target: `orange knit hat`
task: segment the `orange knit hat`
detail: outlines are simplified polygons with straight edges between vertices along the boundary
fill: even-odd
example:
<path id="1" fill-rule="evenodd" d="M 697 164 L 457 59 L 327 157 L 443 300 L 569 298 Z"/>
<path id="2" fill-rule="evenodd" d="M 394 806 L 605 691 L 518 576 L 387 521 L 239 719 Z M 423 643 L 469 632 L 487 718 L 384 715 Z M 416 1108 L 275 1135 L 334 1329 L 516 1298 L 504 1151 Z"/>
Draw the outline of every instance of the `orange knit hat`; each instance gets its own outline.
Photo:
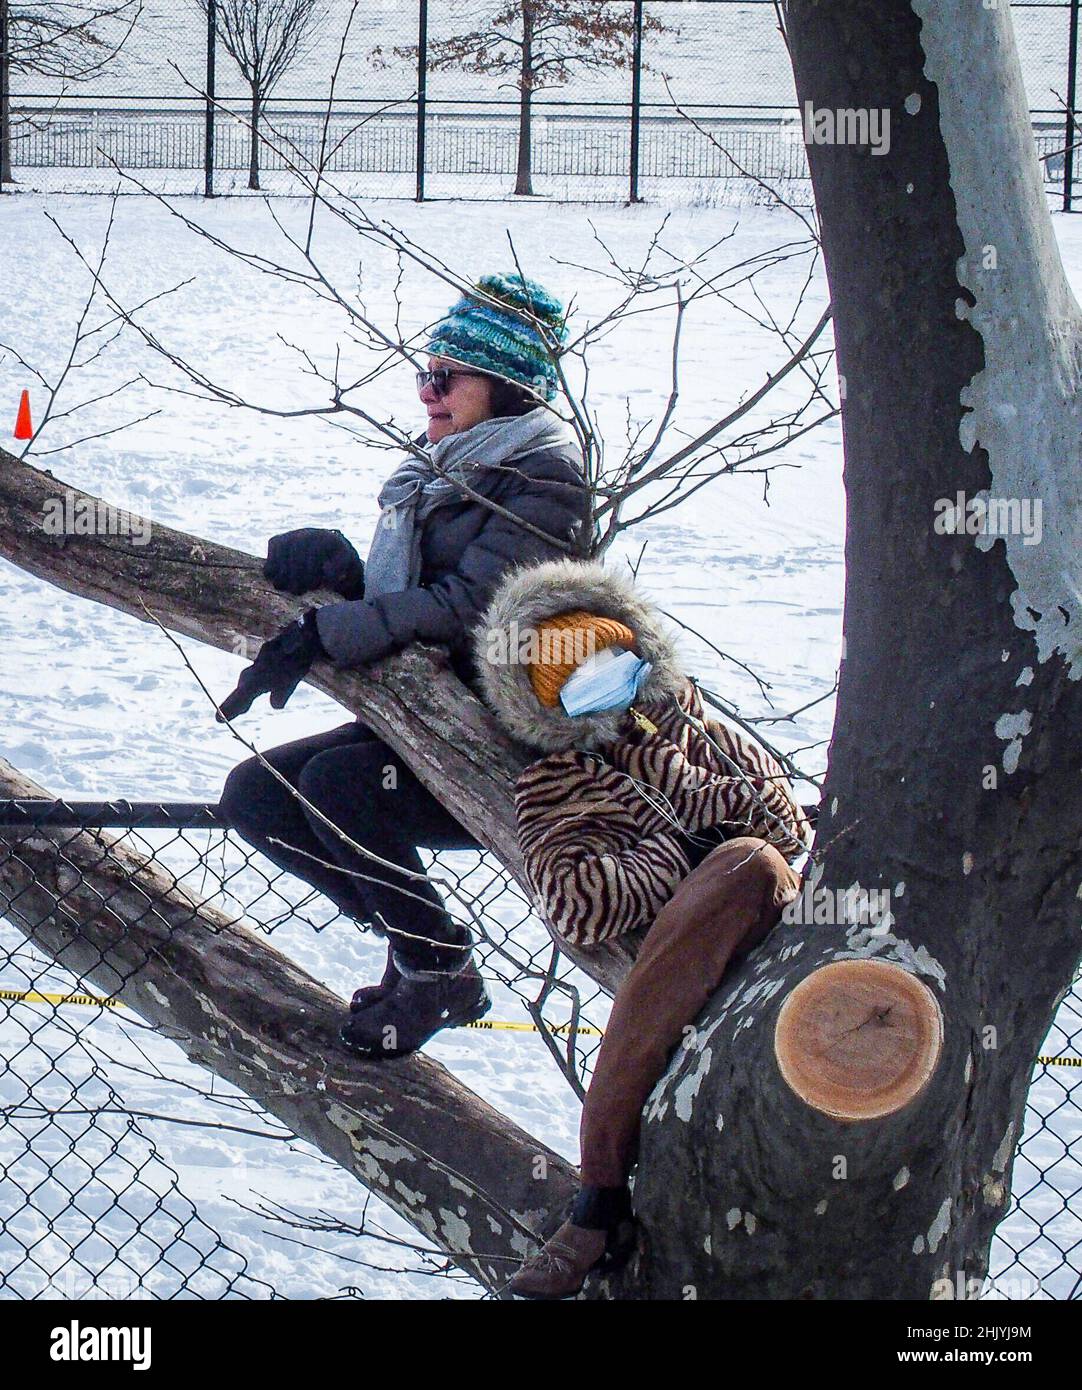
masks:
<path id="1" fill-rule="evenodd" d="M 606 648 L 617 645 L 632 649 L 635 644 L 635 636 L 632 630 L 617 620 L 594 615 L 584 611 L 572 611 L 549 618 L 538 626 L 539 649 L 536 659 L 528 661 L 529 677 L 535 694 L 543 707 L 554 708 L 558 704 L 561 689 L 576 667 Z"/>

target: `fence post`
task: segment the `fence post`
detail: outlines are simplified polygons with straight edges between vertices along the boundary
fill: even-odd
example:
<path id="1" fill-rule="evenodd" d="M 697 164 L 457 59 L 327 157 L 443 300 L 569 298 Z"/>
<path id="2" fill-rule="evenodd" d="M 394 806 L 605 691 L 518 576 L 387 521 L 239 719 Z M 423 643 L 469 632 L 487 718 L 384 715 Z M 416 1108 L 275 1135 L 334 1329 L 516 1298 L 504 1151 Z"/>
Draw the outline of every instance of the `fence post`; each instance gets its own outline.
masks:
<path id="1" fill-rule="evenodd" d="M 0 190 L 5 183 L 13 182 L 11 162 L 10 79 L 9 10 L 8 0 L 0 0 Z"/>
<path id="2" fill-rule="evenodd" d="M 416 144 L 416 187 L 415 198 L 419 203 L 425 200 L 425 163 L 427 80 L 427 50 L 428 0 L 419 0 L 418 14 Z"/>
<path id="3" fill-rule="evenodd" d="M 1065 133 L 1063 211 L 1072 212 L 1072 193 L 1075 132 L 1076 128 L 1074 118 L 1076 103 L 1079 11 L 1080 0 L 1070 0 L 1069 46 L 1066 102 L 1067 108 Z"/>
<path id="4" fill-rule="evenodd" d="M 207 38 L 206 71 L 204 185 L 204 196 L 209 198 L 214 196 L 214 182 L 215 160 L 214 155 L 215 133 L 215 62 L 216 40 L 216 0 L 207 0 Z"/>
<path id="5" fill-rule="evenodd" d="M 643 30 L 643 0 L 634 0 L 631 115 L 630 140 L 629 203 L 641 201 L 638 189 L 639 177 L 641 109 L 642 44 Z"/>

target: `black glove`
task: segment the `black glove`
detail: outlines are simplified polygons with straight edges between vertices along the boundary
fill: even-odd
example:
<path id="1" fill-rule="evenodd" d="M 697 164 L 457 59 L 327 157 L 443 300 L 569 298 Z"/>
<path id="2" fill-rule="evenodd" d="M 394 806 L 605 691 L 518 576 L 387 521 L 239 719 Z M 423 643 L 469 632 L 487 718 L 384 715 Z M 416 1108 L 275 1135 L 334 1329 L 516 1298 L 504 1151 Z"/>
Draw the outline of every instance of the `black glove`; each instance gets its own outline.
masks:
<path id="1" fill-rule="evenodd" d="M 278 591 L 298 595 L 328 586 L 347 600 L 362 599 L 364 592 L 364 565 L 354 548 L 341 531 L 318 528 L 302 528 L 272 537 L 268 544 L 268 554 L 263 570 L 264 576 Z"/>
<path id="2" fill-rule="evenodd" d="M 319 638 L 314 609 L 308 609 L 301 619 L 290 624 L 275 637 L 263 643 L 254 662 L 242 672 L 236 687 L 221 703 L 216 717 L 219 723 L 246 713 L 259 695 L 269 692 L 271 708 L 282 709 L 315 661 L 327 656 Z"/>

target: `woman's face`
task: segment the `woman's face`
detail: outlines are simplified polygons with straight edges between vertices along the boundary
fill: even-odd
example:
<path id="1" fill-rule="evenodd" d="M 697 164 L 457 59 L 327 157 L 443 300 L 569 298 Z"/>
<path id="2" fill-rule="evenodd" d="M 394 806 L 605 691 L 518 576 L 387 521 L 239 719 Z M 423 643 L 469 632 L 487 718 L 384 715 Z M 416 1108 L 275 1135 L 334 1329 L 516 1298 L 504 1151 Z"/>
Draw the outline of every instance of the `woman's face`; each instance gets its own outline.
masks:
<path id="1" fill-rule="evenodd" d="M 419 390 L 420 399 L 426 406 L 428 416 L 427 435 L 429 442 L 436 443 L 441 439 L 467 429 L 493 416 L 491 397 L 492 378 L 482 375 L 453 375 L 450 379 L 447 394 L 440 399 L 430 384 Z M 448 358 L 433 356 L 428 361 L 429 370 L 445 367 L 455 372 L 460 366 Z"/>

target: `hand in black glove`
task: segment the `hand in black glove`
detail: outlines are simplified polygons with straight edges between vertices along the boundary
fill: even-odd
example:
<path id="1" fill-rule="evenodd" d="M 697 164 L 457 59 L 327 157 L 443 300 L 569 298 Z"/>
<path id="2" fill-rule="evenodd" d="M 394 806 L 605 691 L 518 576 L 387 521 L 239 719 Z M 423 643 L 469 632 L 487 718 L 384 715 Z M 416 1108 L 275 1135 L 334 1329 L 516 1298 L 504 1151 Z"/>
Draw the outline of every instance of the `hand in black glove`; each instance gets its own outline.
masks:
<path id="1" fill-rule="evenodd" d="M 319 638 L 314 609 L 308 609 L 301 619 L 290 624 L 275 637 L 263 643 L 254 662 L 242 672 L 236 687 L 221 703 L 216 717 L 219 723 L 246 713 L 259 695 L 269 692 L 271 708 L 282 709 L 314 662 L 327 656 Z"/>
<path id="2" fill-rule="evenodd" d="M 263 573 L 278 591 L 300 595 L 321 587 L 329 587 L 346 599 L 353 600 L 362 598 L 364 593 L 364 565 L 353 546 L 340 531 L 317 528 L 302 528 L 272 537 L 268 545 L 268 553 Z"/>

